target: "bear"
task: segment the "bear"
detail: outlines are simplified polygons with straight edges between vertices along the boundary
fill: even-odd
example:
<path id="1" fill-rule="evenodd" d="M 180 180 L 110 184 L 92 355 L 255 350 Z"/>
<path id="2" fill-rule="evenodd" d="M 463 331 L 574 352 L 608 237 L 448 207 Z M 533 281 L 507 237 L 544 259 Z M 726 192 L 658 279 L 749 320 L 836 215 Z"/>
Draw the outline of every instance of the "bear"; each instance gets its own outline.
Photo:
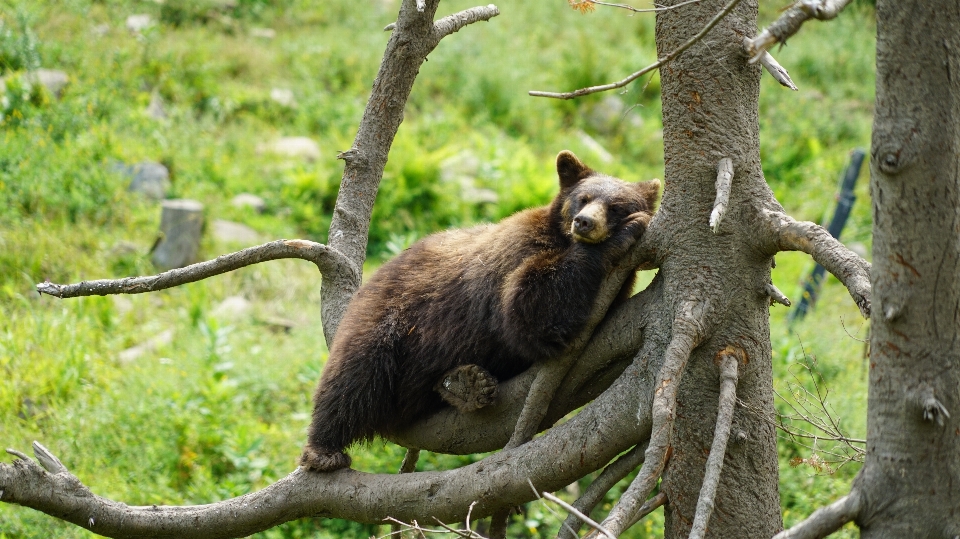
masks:
<path id="1" fill-rule="evenodd" d="M 560 355 L 584 327 L 604 278 L 641 236 L 652 216 L 660 180 L 630 183 L 593 171 L 567 150 L 556 158 L 560 192 L 548 206 L 521 211 L 497 223 L 437 233 L 422 239 L 384 265 L 356 292 L 342 319 L 314 397 L 314 410 L 300 465 L 310 471 L 327 472 L 350 466 L 351 460 L 344 450 L 355 442 L 372 440 L 375 435 L 396 432 L 450 404 L 465 413 L 494 403 L 499 382 L 518 375 L 536 363 Z M 623 285 L 617 301 L 626 300 L 633 287 L 635 274 Z"/>

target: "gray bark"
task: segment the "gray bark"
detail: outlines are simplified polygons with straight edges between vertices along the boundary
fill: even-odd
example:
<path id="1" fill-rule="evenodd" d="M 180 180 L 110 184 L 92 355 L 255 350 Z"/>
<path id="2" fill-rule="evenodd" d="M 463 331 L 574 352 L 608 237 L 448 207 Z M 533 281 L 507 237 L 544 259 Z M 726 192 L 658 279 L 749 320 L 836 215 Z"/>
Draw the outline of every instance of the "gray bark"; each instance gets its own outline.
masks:
<path id="1" fill-rule="evenodd" d="M 876 309 L 871 331 L 866 462 L 854 488 L 861 490 L 862 506 L 857 520 L 864 538 L 921 537 L 954 537 L 960 534 L 960 29 L 960 4 L 954 0 L 926 1 L 881 1 L 876 2 L 878 23 L 876 109 L 871 156 L 871 187 L 874 225 L 873 280 Z"/>

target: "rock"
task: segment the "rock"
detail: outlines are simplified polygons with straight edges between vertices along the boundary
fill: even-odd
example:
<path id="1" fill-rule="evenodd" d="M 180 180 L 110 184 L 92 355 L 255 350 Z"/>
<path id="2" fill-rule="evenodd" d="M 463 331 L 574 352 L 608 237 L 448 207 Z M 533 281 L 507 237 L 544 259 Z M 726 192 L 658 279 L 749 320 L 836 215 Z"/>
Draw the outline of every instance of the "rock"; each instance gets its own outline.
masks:
<path id="1" fill-rule="evenodd" d="M 246 317 L 250 315 L 253 308 L 252 303 L 248 300 L 241 296 L 231 296 L 226 298 L 212 310 L 211 314 L 217 318 L 229 320 L 238 320 Z"/>
<path id="2" fill-rule="evenodd" d="M 155 336 L 140 344 L 122 351 L 118 354 L 118 358 L 121 363 L 126 364 L 138 359 L 144 355 L 170 343 L 173 341 L 174 334 L 173 330 L 167 330 Z"/>
<path id="3" fill-rule="evenodd" d="M 147 115 L 158 120 L 163 120 L 168 118 L 162 98 L 158 92 L 154 91 L 151 95 L 150 101 L 146 110 Z"/>
<path id="4" fill-rule="evenodd" d="M 212 229 L 213 235 L 217 240 L 225 242 L 246 244 L 250 245 L 257 244 L 261 241 L 259 233 L 247 226 L 239 223 L 223 220 L 214 220 L 212 224 Z"/>
<path id="5" fill-rule="evenodd" d="M 147 197 L 156 200 L 161 200 L 165 198 L 171 186 L 168 168 L 161 164 L 153 162 L 144 162 L 130 167 L 126 167 L 127 173 L 132 175 L 133 177 L 129 187 L 129 191 L 142 194 Z"/>
<path id="6" fill-rule="evenodd" d="M 257 319 L 258 322 L 267 326 L 271 331 L 288 333 L 298 326 L 298 324 L 292 320 L 280 317 L 272 316 L 265 316 Z"/>
<path id="7" fill-rule="evenodd" d="M 252 37 L 260 38 L 265 39 L 274 39 L 276 36 L 276 31 L 270 28 L 251 28 L 249 32 Z"/>
<path id="8" fill-rule="evenodd" d="M 139 34 L 144 30 L 152 26 L 154 23 L 150 15 L 146 14 L 135 14 L 127 17 L 125 24 L 126 28 L 130 31 Z"/>
<path id="9" fill-rule="evenodd" d="M 241 193 L 234 197 L 231 202 L 234 207 L 241 208 L 252 208 L 258 213 L 262 213 L 265 209 L 265 202 L 261 197 L 248 193 Z"/>
<path id="10" fill-rule="evenodd" d="M 92 28 L 92 32 L 95 36 L 100 37 L 104 37 L 109 33 L 111 28 L 109 24 L 104 23 L 95 26 Z"/>
<path id="11" fill-rule="evenodd" d="M 193 263 L 196 259 L 203 230 L 204 218 L 204 206 L 200 202 L 186 199 L 163 200 L 162 206 L 160 239 L 152 253 L 151 259 L 156 266 L 163 271 L 182 267 Z"/>
<path id="12" fill-rule="evenodd" d="M 262 150 L 292 158 L 301 158 L 310 161 L 314 161 L 320 158 L 321 154 L 319 145 L 314 141 L 307 137 L 284 137 L 262 147 Z"/>
<path id="13" fill-rule="evenodd" d="M 296 106 L 296 101 L 293 93 L 291 90 L 282 88 L 272 88 L 270 94 L 271 100 L 285 107 L 292 108 Z"/>
<path id="14" fill-rule="evenodd" d="M 28 73 L 25 77 L 26 81 L 32 84 L 39 84 L 45 87 L 47 91 L 58 99 L 62 96 L 62 92 L 69 82 L 69 77 L 65 72 L 56 70 L 44 69 L 42 68 Z"/>

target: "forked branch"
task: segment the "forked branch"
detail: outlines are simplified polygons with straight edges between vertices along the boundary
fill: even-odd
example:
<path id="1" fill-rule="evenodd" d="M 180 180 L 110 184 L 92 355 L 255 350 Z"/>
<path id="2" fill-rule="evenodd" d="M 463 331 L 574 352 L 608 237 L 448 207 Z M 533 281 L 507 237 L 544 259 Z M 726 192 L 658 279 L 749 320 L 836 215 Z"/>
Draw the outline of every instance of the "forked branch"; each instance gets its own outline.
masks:
<path id="1" fill-rule="evenodd" d="M 531 96 L 552 98 L 565 100 L 623 87 L 647 73 L 651 72 L 670 62 L 709 33 L 711 29 L 733 10 L 740 0 L 731 0 L 718 14 L 705 25 L 703 29 L 673 51 L 661 58 L 656 62 L 640 70 L 617 82 L 608 84 L 584 88 L 566 93 L 560 93 L 540 91 L 531 91 L 527 93 Z"/>
<path id="2" fill-rule="evenodd" d="M 787 39 L 798 32 L 803 23 L 811 19 L 828 20 L 836 17 L 852 0 L 799 0 L 783 12 L 781 16 L 754 38 L 747 38 L 744 44 L 753 64 L 761 60 L 764 52 L 777 43 L 785 43 Z"/>
<path id="3" fill-rule="evenodd" d="M 789 529 L 779 533 L 772 539 L 821 539 L 826 537 L 837 530 L 845 524 L 855 519 L 860 512 L 861 500 L 859 491 L 855 486 L 848 495 L 841 498 L 835 502 L 814 512 L 809 518 Z"/>
<path id="4" fill-rule="evenodd" d="M 720 396 L 714 438 L 708 458 L 704 478 L 689 539 L 702 539 L 706 532 L 708 522 L 713 511 L 716 492 L 719 482 L 731 426 L 736 399 L 736 392 L 738 377 L 738 365 L 746 360 L 746 353 L 739 347 L 730 345 L 718 354 L 720 366 Z"/>
<path id="5" fill-rule="evenodd" d="M 355 285 L 359 283 L 360 275 L 359 269 L 341 253 L 325 245 L 301 239 L 286 240 L 282 239 L 232 253 L 222 255 L 213 260 L 198 263 L 151 276 L 96 280 L 64 285 L 47 282 L 36 284 L 38 292 L 61 298 L 69 298 L 94 295 L 135 294 L 158 291 L 202 280 L 258 263 L 274 260 L 296 258 L 315 263 L 325 280 Z"/>
<path id="6" fill-rule="evenodd" d="M 767 229 L 766 241 L 770 243 L 766 248 L 774 252 L 781 251 L 801 251 L 809 255 L 844 284 L 865 318 L 869 318 L 871 313 L 871 304 L 870 263 L 847 248 L 822 227 L 812 222 L 799 222 L 780 212 L 764 210 L 763 215 Z"/>

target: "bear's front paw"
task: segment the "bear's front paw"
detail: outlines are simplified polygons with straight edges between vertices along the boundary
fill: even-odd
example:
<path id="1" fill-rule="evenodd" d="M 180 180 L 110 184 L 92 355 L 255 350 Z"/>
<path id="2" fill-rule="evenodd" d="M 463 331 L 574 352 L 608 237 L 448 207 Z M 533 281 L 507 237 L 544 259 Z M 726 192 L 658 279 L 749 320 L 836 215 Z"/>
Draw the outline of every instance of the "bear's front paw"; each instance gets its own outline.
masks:
<path id="1" fill-rule="evenodd" d="M 623 224 L 625 230 L 630 230 L 635 237 L 639 237 L 646 229 L 649 223 L 652 219 L 652 214 L 642 211 L 631 214 L 624 219 Z"/>
<path id="2" fill-rule="evenodd" d="M 308 445 L 304 449 L 299 462 L 300 466 L 310 471 L 321 472 L 329 472 L 344 468 L 348 468 L 351 463 L 351 458 L 343 452 L 335 451 L 327 451 L 322 449 L 314 448 Z"/>
<path id="3" fill-rule="evenodd" d="M 489 372 L 479 366 L 471 364 L 458 367 L 446 373 L 436 385 L 434 389 L 439 393 L 444 400 L 455 407 L 462 413 L 469 413 L 493 404 L 498 396 L 498 382 Z"/>

